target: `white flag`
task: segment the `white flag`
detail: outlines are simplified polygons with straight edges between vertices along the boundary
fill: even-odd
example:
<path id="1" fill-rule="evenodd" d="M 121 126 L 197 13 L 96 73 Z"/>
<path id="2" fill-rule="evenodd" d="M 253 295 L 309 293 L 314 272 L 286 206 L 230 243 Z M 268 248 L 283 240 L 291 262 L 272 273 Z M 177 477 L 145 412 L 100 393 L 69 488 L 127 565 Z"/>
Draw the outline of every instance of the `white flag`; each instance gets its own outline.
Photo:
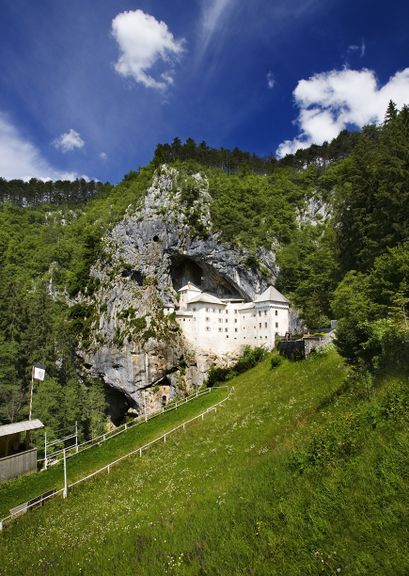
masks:
<path id="1" fill-rule="evenodd" d="M 33 379 L 43 381 L 45 376 L 45 366 L 39 364 L 34 366 L 33 367 Z"/>

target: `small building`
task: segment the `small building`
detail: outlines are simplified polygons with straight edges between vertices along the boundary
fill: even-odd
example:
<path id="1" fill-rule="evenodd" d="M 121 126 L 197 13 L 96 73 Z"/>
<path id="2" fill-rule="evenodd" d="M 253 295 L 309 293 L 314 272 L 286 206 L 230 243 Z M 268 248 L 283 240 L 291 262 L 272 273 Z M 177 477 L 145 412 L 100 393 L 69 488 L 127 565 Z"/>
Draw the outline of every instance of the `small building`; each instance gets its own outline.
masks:
<path id="1" fill-rule="evenodd" d="M 39 419 L 34 420 L 29 420 L 0 426 L 0 483 L 20 476 L 27 473 L 37 470 L 37 449 L 31 446 L 30 435 L 32 431 L 45 427 Z"/>

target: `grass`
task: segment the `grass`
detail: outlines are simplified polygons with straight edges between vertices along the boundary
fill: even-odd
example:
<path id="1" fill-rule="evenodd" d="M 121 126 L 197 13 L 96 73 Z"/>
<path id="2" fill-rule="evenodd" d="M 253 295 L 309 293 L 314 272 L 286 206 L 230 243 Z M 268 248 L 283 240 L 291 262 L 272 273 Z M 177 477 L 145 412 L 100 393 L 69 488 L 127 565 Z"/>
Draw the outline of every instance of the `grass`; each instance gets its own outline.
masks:
<path id="1" fill-rule="evenodd" d="M 211 393 L 200 397 L 186 404 L 181 403 L 177 409 L 158 416 L 141 425 L 131 428 L 119 435 L 68 459 L 67 464 L 67 474 L 69 484 L 85 476 L 133 450 L 149 442 L 187 419 L 192 417 L 224 398 L 227 393 L 225 389 L 219 389 L 214 388 Z M 8 515 L 9 509 L 29 500 L 49 490 L 63 488 L 63 470 L 62 461 L 58 464 L 38 473 L 28 475 L 7 483 L 0 485 L 0 519 Z"/>
<path id="2" fill-rule="evenodd" d="M 407 484 L 409 468 L 408 436 L 405 425 L 407 395 L 399 380 L 385 379 L 367 400 L 345 384 L 345 367 L 334 351 L 299 363 L 286 362 L 271 371 L 269 357 L 258 366 L 234 380 L 235 393 L 218 412 L 174 435 L 139 458 L 128 460 L 107 475 L 100 476 L 72 490 L 67 500 L 58 499 L 7 527 L 0 539 L 1 573 L 5 575 L 107 575 L 282 576 L 351 575 L 402 576 L 409 573 L 407 512 L 409 503 Z"/>

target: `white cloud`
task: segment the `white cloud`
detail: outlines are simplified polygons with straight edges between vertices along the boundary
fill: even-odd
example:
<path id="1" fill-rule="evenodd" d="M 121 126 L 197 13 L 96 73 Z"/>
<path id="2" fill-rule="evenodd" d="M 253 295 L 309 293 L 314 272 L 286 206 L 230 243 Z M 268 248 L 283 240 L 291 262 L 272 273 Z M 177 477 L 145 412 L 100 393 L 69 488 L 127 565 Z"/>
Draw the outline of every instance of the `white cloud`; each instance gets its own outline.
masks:
<path id="1" fill-rule="evenodd" d="M 120 47 L 120 56 L 115 65 L 115 70 L 122 76 L 132 78 L 146 87 L 162 91 L 174 83 L 172 64 L 180 58 L 184 51 L 184 39 L 175 39 L 173 35 L 169 30 L 165 22 L 157 20 L 152 16 L 140 10 L 119 13 L 112 21 L 112 34 Z M 159 61 L 171 66 L 156 78 L 149 72 Z"/>
<path id="2" fill-rule="evenodd" d="M 275 85 L 276 81 L 274 76 L 272 72 L 270 70 L 267 74 L 266 78 L 267 80 L 267 85 L 269 89 L 273 89 Z"/>
<path id="3" fill-rule="evenodd" d="M 61 150 L 64 153 L 75 150 L 76 149 L 80 149 L 84 147 L 85 143 L 81 137 L 79 133 L 72 129 L 67 132 L 62 134 L 57 138 L 53 142 L 54 147 Z"/>
<path id="4" fill-rule="evenodd" d="M 99 155 L 100 159 L 104 161 L 105 161 L 109 158 L 108 157 L 107 153 L 103 152 L 102 151 Z"/>
<path id="5" fill-rule="evenodd" d="M 287 140 L 278 147 L 276 154 L 281 157 L 294 152 L 298 149 L 307 147 L 313 143 L 320 144 L 337 136 L 340 131 L 351 125 L 360 128 L 369 123 L 382 123 L 389 100 L 393 100 L 399 108 L 405 104 L 409 103 L 409 68 L 397 72 L 383 87 L 379 86 L 374 72 L 368 69 L 354 70 L 346 69 L 320 73 L 299 82 L 293 93 L 299 114 L 296 122 L 300 129 L 300 133 L 294 140 Z"/>
<path id="6" fill-rule="evenodd" d="M 73 180 L 79 176 L 77 174 L 60 171 L 52 167 L 33 144 L 22 137 L 22 136 L 16 128 L 10 121 L 5 114 L 0 113 L 0 177 L 7 179 L 17 179 L 28 180 L 31 178 L 35 178 L 43 180 L 56 180 L 60 179 Z"/>

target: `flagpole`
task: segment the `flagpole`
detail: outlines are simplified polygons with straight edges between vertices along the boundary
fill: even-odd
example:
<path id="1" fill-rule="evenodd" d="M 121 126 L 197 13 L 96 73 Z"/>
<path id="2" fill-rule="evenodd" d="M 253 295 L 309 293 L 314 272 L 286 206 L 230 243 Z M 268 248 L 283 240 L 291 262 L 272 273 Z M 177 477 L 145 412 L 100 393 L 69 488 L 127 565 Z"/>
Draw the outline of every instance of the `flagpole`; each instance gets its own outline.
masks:
<path id="1" fill-rule="evenodd" d="M 32 367 L 32 375 L 30 391 L 30 399 L 29 416 L 29 420 L 33 419 L 32 418 L 32 408 L 33 394 L 34 376 L 34 367 Z"/>

